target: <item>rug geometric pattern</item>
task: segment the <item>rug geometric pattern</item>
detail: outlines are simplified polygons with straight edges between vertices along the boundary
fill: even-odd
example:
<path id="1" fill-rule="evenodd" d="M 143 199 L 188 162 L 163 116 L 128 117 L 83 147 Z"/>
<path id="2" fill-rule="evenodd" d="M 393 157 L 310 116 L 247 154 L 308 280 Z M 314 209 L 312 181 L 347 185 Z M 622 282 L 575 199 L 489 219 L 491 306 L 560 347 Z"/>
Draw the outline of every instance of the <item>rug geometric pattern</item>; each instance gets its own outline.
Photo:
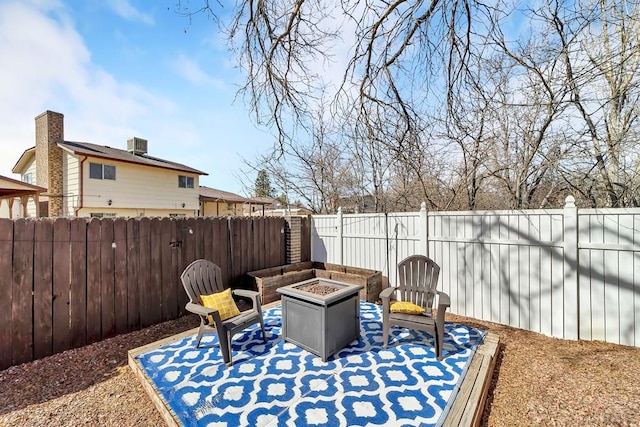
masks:
<path id="1" fill-rule="evenodd" d="M 205 335 L 199 349 L 195 348 L 195 335 L 141 354 L 136 357 L 163 399 L 185 426 L 383 426 L 435 426 L 443 422 L 477 346 L 481 344 L 485 335 L 484 331 L 458 324 L 446 323 L 443 361 L 435 359 L 432 337 L 427 333 L 395 327 L 390 330 L 390 346 L 386 350 L 382 345 L 381 306 L 361 301 L 360 312 L 361 333 L 359 339 L 323 362 L 321 358 L 281 339 L 281 306 L 274 307 L 263 312 L 268 341 L 262 342 L 260 327 L 254 327 L 236 335 L 232 342 L 234 364 L 229 368 L 223 363 L 215 335 Z"/>

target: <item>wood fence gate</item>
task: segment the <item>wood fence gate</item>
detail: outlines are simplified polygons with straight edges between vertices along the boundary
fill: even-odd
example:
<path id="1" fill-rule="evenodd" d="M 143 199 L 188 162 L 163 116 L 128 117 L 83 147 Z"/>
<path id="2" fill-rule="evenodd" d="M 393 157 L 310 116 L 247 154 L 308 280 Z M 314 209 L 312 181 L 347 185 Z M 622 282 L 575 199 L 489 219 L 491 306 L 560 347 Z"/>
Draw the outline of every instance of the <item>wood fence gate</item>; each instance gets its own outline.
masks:
<path id="1" fill-rule="evenodd" d="M 183 312 L 187 299 L 178 276 L 188 264 L 197 258 L 206 258 L 221 266 L 225 283 L 235 283 L 245 272 L 285 264 L 285 219 L 276 217 L 236 218 L 141 218 L 92 219 L 78 218 L 0 220 L 0 370 L 16 364 L 26 362 L 179 317 Z"/>

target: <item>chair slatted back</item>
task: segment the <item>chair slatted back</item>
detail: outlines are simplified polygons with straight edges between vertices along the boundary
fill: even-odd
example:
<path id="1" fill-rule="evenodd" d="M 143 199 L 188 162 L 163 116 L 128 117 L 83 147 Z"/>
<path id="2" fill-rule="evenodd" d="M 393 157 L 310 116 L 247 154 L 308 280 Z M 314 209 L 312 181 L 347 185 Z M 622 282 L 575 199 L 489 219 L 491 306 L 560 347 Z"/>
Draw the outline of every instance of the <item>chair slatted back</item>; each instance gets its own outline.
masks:
<path id="1" fill-rule="evenodd" d="M 223 291 L 224 287 L 222 279 L 221 268 L 212 262 L 204 259 L 199 259 L 188 265 L 181 275 L 181 280 L 186 291 L 192 303 L 201 304 L 202 302 L 200 298 L 201 295 L 207 295 Z"/>
<path id="2" fill-rule="evenodd" d="M 432 307 L 434 298 L 436 294 L 436 289 L 440 268 L 434 261 L 427 257 L 422 255 L 414 255 L 405 259 L 398 264 L 398 286 L 399 298 L 403 301 L 411 302 L 424 308 L 430 314 Z"/>

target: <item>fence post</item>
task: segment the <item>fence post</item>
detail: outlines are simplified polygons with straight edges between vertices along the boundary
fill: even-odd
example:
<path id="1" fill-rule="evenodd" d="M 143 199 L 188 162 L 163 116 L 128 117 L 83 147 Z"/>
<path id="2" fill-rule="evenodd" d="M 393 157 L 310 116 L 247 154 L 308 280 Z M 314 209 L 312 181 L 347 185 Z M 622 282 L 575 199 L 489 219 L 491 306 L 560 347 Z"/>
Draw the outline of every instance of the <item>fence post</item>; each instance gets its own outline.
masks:
<path id="1" fill-rule="evenodd" d="M 428 214 L 425 201 L 421 203 L 419 214 L 420 216 L 420 236 L 419 234 L 420 242 L 420 246 L 423 250 L 423 254 L 430 258 L 429 249 L 429 241 L 428 218 Z"/>
<path id="2" fill-rule="evenodd" d="M 563 292 L 564 310 L 564 339 L 579 339 L 580 323 L 579 315 L 580 311 L 579 290 L 579 265 L 578 261 L 579 257 L 578 248 L 578 213 L 574 197 L 570 195 L 565 198 L 564 215 L 564 280 Z"/>
<path id="3" fill-rule="evenodd" d="M 338 251 L 338 256 L 339 264 L 343 266 L 343 218 L 342 209 L 340 206 L 337 211 L 337 229 Z"/>
<path id="4" fill-rule="evenodd" d="M 228 232 L 227 249 L 227 258 L 229 262 L 229 277 L 233 278 L 234 270 L 234 263 L 235 259 L 234 254 L 234 249 L 235 251 L 234 245 L 233 230 L 232 217 L 227 215 L 227 228 Z"/>
<path id="5" fill-rule="evenodd" d="M 285 244 L 286 248 L 285 250 L 286 264 L 301 262 L 303 259 L 302 252 L 303 238 L 302 234 L 303 226 L 301 216 L 287 216 L 285 219 Z"/>

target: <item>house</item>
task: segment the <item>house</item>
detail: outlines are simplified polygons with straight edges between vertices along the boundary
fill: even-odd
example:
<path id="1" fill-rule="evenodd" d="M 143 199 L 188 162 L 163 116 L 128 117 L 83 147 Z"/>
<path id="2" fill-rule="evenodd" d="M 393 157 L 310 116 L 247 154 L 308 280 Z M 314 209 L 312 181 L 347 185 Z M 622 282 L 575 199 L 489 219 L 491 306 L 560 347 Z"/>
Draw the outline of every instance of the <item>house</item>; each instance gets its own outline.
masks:
<path id="1" fill-rule="evenodd" d="M 283 206 L 282 202 L 278 199 L 263 197 L 260 197 L 252 199 L 252 203 L 245 207 L 245 215 L 256 216 L 304 216 L 312 214 L 312 211 L 304 207 L 298 202 L 295 203 L 289 206 Z"/>
<path id="2" fill-rule="evenodd" d="M 342 214 L 353 213 L 376 213 L 376 203 L 375 199 L 372 195 L 368 194 L 366 195 L 344 197 L 338 198 L 335 202 L 334 208 L 337 212 L 337 207 L 342 207 Z"/>
<path id="3" fill-rule="evenodd" d="M 37 216 L 39 216 L 39 195 L 47 190 L 44 188 L 3 176 L 0 176 L 0 218 L 27 217 L 29 205 L 34 210 Z M 15 204 L 16 200 L 18 200 L 19 204 Z"/>
<path id="4" fill-rule="evenodd" d="M 200 212 L 202 216 L 229 216 L 246 215 L 248 211 L 246 206 L 262 206 L 271 202 L 254 199 L 246 198 L 236 194 L 204 186 L 200 186 Z"/>
<path id="5" fill-rule="evenodd" d="M 302 207 L 287 207 L 285 208 L 281 208 L 265 210 L 262 215 L 267 216 L 282 216 L 286 217 L 293 216 L 305 216 L 313 214 L 313 212 L 306 208 Z"/>
<path id="6" fill-rule="evenodd" d="M 197 216 L 199 209 L 199 176 L 208 174 L 182 164 L 150 156 L 147 152 L 148 144 L 147 140 L 135 137 L 128 140 L 126 150 L 84 142 L 64 141 L 64 115 L 56 112 L 46 111 L 35 118 L 36 131 L 35 146 L 24 151 L 13 168 L 13 173 L 20 174 L 23 182 L 47 189 L 40 198 L 40 216 L 61 217 L 163 216 Z M 28 216 L 38 216 L 38 210 L 32 202 L 27 208 Z"/>
<path id="7" fill-rule="evenodd" d="M 250 203 L 244 207 L 245 215 L 252 216 L 269 216 L 271 211 L 281 208 L 281 204 L 280 200 L 268 197 L 254 197 Z"/>

